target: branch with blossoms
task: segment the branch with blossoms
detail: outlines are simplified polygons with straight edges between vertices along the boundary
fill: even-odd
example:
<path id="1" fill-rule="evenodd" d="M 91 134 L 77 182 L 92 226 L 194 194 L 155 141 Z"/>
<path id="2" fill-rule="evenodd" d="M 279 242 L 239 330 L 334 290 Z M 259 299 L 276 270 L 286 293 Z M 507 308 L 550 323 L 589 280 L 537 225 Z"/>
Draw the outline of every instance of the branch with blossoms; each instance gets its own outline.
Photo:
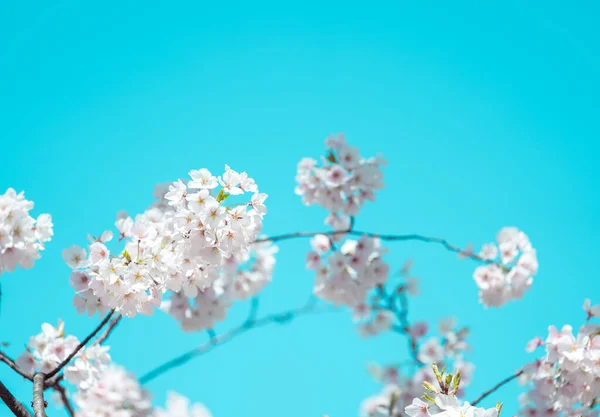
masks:
<path id="1" fill-rule="evenodd" d="M 546 355 L 489 388 L 471 404 L 459 401 L 472 379 L 475 366 L 469 360 L 468 327 L 458 326 L 455 318 L 440 318 L 438 326 L 409 319 L 409 303 L 420 291 L 409 261 L 398 274 L 390 274 L 387 243 L 409 241 L 430 243 L 479 263 L 472 274 L 484 307 L 498 307 L 521 298 L 531 289 L 538 270 L 537 254 L 527 234 L 514 227 L 502 228 L 493 243 L 484 244 L 478 252 L 451 243 L 446 239 L 413 233 L 397 234 L 362 231 L 355 226 L 361 209 L 383 188 L 383 168 L 388 162 L 380 156 L 365 158 L 339 134 L 326 138 L 327 153 L 318 160 L 304 157 L 297 166 L 296 191 L 306 206 L 317 205 L 327 210 L 326 230 L 263 236 L 262 231 L 267 214 L 266 196 L 247 172 L 239 172 L 226 165 L 222 176 L 214 176 L 205 168 L 188 172 L 190 178 L 155 187 L 155 201 L 145 211 L 133 217 L 122 211 L 115 220 L 116 234 L 109 230 L 89 238 L 86 249 L 75 244 L 63 251 L 63 258 L 71 270 L 70 283 L 74 290 L 73 304 L 78 313 L 105 317 L 82 341 L 64 332 L 64 323 L 42 325 L 42 332 L 29 340 L 25 351 L 15 360 L 0 351 L 0 361 L 32 383 L 34 417 L 46 416 L 44 391 L 51 388 L 70 416 L 120 415 L 134 417 L 210 416 L 207 409 L 175 393 L 169 394 L 166 409 L 152 406 L 151 395 L 142 385 L 250 331 L 274 323 L 290 323 L 300 316 L 344 308 L 351 313 L 361 337 L 374 337 L 389 331 L 407 339 L 408 359 L 385 365 L 369 364 L 369 373 L 384 385 L 381 392 L 364 400 L 360 411 L 364 417 L 484 416 L 497 417 L 500 408 L 484 409 L 475 406 L 509 382 L 517 379 L 531 390 L 521 398 L 524 415 L 537 417 L 541 412 L 570 417 L 578 414 L 591 417 L 599 402 L 599 333 L 592 320 L 600 314 L 600 307 L 584 304 L 587 319 L 576 338 L 571 328 L 551 329 L 547 340 L 533 339 L 527 349 L 546 346 Z M 138 379 L 112 362 L 106 342 L 121 320 L 153 313 L 158 310 L 170 315 L 185 332 L 207 332 L 207 342 L 152 369 Z M 50 215 L 29 216 L 34 204 L 10 188 L 0 199 L 0 273 L 32 267 L 54 234 Z M 258 300 L 261 292 L 273 279 L 279 242 L 308 237 L 306 267 L 315 274 L 313 294 L 305 306 L 276 313 L 262 314 Z M 214 330 L 216 324 L 226 319 L 230 306 L 248 299 L 251 307 L 245 320 L 222 334 Z M 0 397 L 17 416 L 27 415 L 7 389 L 2 385 Z M 444 369 L 454 369 L 454 374 L 446 374 Z"/>

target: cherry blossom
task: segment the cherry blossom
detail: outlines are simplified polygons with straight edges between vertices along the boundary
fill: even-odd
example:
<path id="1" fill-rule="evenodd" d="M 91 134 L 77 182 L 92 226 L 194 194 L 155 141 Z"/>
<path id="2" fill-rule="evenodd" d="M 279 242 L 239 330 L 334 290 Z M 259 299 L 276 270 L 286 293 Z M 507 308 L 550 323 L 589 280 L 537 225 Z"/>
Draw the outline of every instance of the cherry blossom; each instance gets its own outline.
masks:
<path id="1" fill-rule="evenodd" d="M 445 374 L 445 370 L 440 371 L 436 364 L 432 364 L 431 366 L 438 388 L 432 383 L 424 382 L 423 387 L 427 390 L 423 397 L 424 401 L 416 397 L 404 407 L 404 411 L 408 417 L 427 417 L 431 416 L 442 417 L 498 417 L 502 405 L 498 403 L 495 408 L 486 409 L 473 406 L 468 402 L 461 403 L 458 397 L 461 388 L 460 385 L 464 383 L 461 376 L 461 372 L 457 370 L 455 374 Z M 400 416 L 401 413 L 390 412 L 387 416 Z M 388 408 L 393 411 L 391 405 L 397 405 L 393 401 Z"/>
<path id="2" fill-rule="evenodd" d="M 479 299 L 487 307 L 499 307 L 511 300 L 521 299 L 526 291 L 530 289 L 533 282 L 533 277 L 538 271 L 537 255 L 528 238 L 523 232 L 514 227 L 504 227 L 497 235 L 497 243 L 489 243 L 484 245 L 478 256 L 489 263 L 476 269 L 473 276 L 479 289 Z"/>
<path id="3" fill-rule="evenodd" d="M 67 358 L 81 344 L 75 336 L 64 336 L 64 324 L 61 320 L 56 328 L 48 323 L 42 324 L 42 332 L 30 338 L 27 349 L 16 361 L 17 365 L 27 373 L 33 375 L 36 371 L 49 373 Z M 98 345 L 91 345 L 78 351 L 73 360 L 64 368 L 65 379 L 82 390 L 91 387 L 96 381 L 99 375 L 108 365 L 111 359 L 107 352 L 109 348 Z"/>
<path id="4" fill-rule="evenodd" d="M 142 388 L 136 378 L 120 367 L 113 365 L 108 367 L 100 374 L 96 383 L 87 389 L 79 389 L 74 396 L 74 402 L 79 409 L 76 414 L 77 417 L 116 416 L 121 417 L 151 417 L 154 410 L 152 406 L 150 394 Z"/>
<path id="5" fill-rule="evenodd" d="M 296 179 L 297 183 L 296 194 L 301 195 L 304 205 L 312 205 L 317 204 L 325 208 L 334 216 L 347 219 L 351 216 L 356 216 L 366 201 L 375 201 L 375 191 L 383 188 L 383 174 L 380 167 L 388 163 L 381 157 L 367 158 L 361 157 L 358 148 L 348 145 L 343 134 L 329 136 L 325 141 L 328 151 L 327 156 L 322 159 L 322 166 L 318 166 L 318 162 L 310 158 L 304 158 L 298 163 Z M 338 231 L 339 222 L 328 219 L 325 224 L 331 224 Z"/>
<path id="6" fill-rule="evenodd" d="M 430 415 L 429 410 L 430 404 L 427 403 L 418 398 L 414 398 L 411 404 L 405 407 L 405 411 L 408 416 L 413 417 L 425 417 Z"/>
<path id="7" fill-rule="evenodd" d="M 428 339 L 425 343 L 421 344 L 419 353 L 418 358 L 420 362 L 425 363 L 432 363 L 439 362 L 443 357 L 444 353 L 444 349 L 436 337 L 431 337 L 433 338 Z"/>
<path id="8" fill-rule="evenodd" d="M 600 317 L 600 305 L 597 305 L 591 306 L 591 302 L 589 298 L 584 300 L 583 308 L 587 315 L 586 319 L 589 320 L 593 317 Z"/>
<path id="9" fill-rule="evenodd" d="M 519 400 L 522 406 L 521 414 L 525 415 L 572 416 L 597 416 L 597 410 L 592 409 L 600 394 L 600 326 L 589 321 L 594 315 L 590 315 L 590 303 L 587 299 L 583 305 L 587 316 L 587 321 L 575 335 L 570 325 L 564 325 L 560 331 L 554 326 L 549 326 L 548 335 L 545 341 L 538 337 L 528 343 L 527 350 L 532 352 L 534 347 L 544 346 L 546 352 L 544 356 L 524 367 L 523 372 L 519 379 L 521 383 L 529 386 L 529 391 L 521 395 Z"/>
<path id="10" fill-rule="evenodd" d="M 405 367 L 401 364 L 382 366 L 372 363 L 368 367 L 370 374 L 378 381 L 385 384 L 381 392 L 364 400 L 361 409 L 361 416 L 365 417 L 386 416 L 398 416 L 413 413 L 417 416 L 424 417 L 425 411 L 429 412 L 429 407 L 425 410 L 420 400 L 415 402 L 415 398 L 421 396 L 424 383 L 433 384 L 437 379 L 432 367 L 435 362 L 440 368 L 451 367 L 461 373 L 460 388 L 457 387 L 456 393 L 460 395 L 471 382 L 474 365 L 463 358 L 470 348 L 466 341 L 467 332 L 465 328 L 456 327 L 456 319 L 441 319 L 440 324 L 440 336 L 433 335 L 419 345 L 417 361 Z M 393 396 L 394 403 L 393 412 L 389 415 L 389 406 Z M 405 407 L 411 407 L 405 411 Z M 424 334 L 421 330 L 420 334 Z"/>
<path id="11" fill-rule="evenodd" d="M 35 219 L 28 214 L 35 207 L 33 202 L 25 199 L 24 192 L 18 193 L 12 188 L 8 188 L 6 192 L 0 196 L 0 275 L 4 272 L 14 272 L 17 266 L 26 269 L 33 267 L 35 261 L 41 257 L 40 252 L 45 249 L 44 244 L 50 241 L 53 235 L 53 225 L 51 216 L 47 214 L 41 214 Z"/>
<path id="12" fill-rule="evenodd" d="M 337 305 L 344 304 L 350 307 L 355 307 L 365 301 L 369 292 L 378 285 L 386 282 L 389 274 L 389 265 L 383 261 L 382 256 L 386 251 L 380 244 L 380 240 L 364 236 L 357 240 L 347 239 L 339 251 L 327 252 L 329 245 L 325 242 L 329 238 L 322 236 L 316 236 L 311 242 L 314 251 L 309 254 L 307 266 L 317 272 L 315 283 L 314 292 L 318 297 Z"/>
<path id="13" fill-rule="evenodd" d="M 140 314 L 152 314 L 155 307 L 161 306 L 178 320 L 187 331 L 213 327 L 214 323 L 225 318 L 227 309 L 234 299 L 245 299 L 258 293 L 271 279 L 276 248 L 267 244 L 253 245 L 262 228 L 262 220 L 267 211 L 264 202 L 268 195 L 259 192 L 256 183 L 245 172 L 239 173 L 226 166 L 223 176 L 215 177 L 206 169 L 190 171 L 191 182 L 179 180 L 167 186 L 159 185 L 154 192 L 158 200 L 143 213 L 133 218 L 124 213 L 118 213 L 116 224 L 124 249 L 112 254 L 106 245 L 113 235 L 105 231 L 99 239 L 93 239 L 88 251 L 75 245 L 62 252 L 65 260 L 72 269 L 71 283 L 76 292 L 74 304 L 79 312 L 91 314 L 113 309 L 125 316 L 131 317 Z M 251 193 L 250 200 L 243 198 L 244 193 Z"/>

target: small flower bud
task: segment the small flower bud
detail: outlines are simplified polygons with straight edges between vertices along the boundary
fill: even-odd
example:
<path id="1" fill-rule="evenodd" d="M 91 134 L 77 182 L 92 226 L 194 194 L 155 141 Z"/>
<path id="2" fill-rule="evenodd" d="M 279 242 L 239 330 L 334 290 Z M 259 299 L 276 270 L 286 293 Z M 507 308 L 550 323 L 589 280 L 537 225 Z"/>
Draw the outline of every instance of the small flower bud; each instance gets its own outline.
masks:
<path id="1" fill-rule="evenodd" d="M 421 397 L 428 401 L 431 401 L 429 402 L 435 403 L 435 399 L 430 396 L 431 395 L 425 394 Z"/>
<path id="2" fill-rule="evenodd" d="M 427 381 L 423 381 L 422 386 L 427 390 L 436 393 L 436 394 L 440 392 L 432 385 L 432 384 Z"/>

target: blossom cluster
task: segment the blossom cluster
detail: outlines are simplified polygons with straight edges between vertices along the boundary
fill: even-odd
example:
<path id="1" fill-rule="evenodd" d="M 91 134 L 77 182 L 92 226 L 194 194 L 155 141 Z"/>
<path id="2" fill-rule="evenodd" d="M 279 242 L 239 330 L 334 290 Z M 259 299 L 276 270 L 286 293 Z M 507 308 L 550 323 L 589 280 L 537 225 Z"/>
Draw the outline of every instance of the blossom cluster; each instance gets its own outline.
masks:
<path id="1" fill-rule="evenodd" d="M 203 404 L 197 403 L 190 405 L 189 399 L 181 395 L 174 392 L 169 392 L 167 398 L 167 405 L 166 409 L 156 408 L 153 417 L 213 417 L 210 412 Z"/>
<path id="2" fill-rule="evenodd" d="M 536 252 L 526 234 L 514 227 L 504 227 L 496 236 L 497 243 L 488 243 L 483 246 L 478 256 L 489 263 L 476 269 L 473 276 L 478 287 L 480 301 L 487 307 L 499 307 L 511 300 L 522 298 L 524 294 L 531 286 L 533 282 L 533 276 L 538 272 L 538 264 Z"/>
<path id="3" fill-rule="evenodd" d="M 152 314 L 153 308 L 160 306 L 166 293 L 174 294 L 167 309 L 180 319 L 181 313 L 194 322 L 195 314 L 207 314 L 217 320 L 223 319 L 220 309 L 230 303 L 222 296 L 231 285 L 235 290 L 236 299 L 256 293 L 270 279 L 274 261 L 265 254 L 273 249 L 257 248 L 255 268 L 244 273 L 232 272 L 239 263 L 249 259 L 252 244 L 260 233 L 266 209 L 264 202 L 267 195 L 259 192 L 256 183 L 245 172 L 239 173 L 226 166 L 224 174 L 217 178 L 206 169 L 189 171 L 191 179 L 186 183 L 180 180 L 165 187 L 158 187 L 154 193 L 159 200 L 143 213 L 133 219 L 125 213 L 118 214 L 116 225 L 120 239 L 125 241 L 124 250 L 113 256 L 105 245 L 113 236 L 107 231 L 89 245 L 89 256 L 84 249 L 74 246 L 64 251 L 62 256 L 73 270 L 71 282 L 77 293 L 74 302 L 79 311 L 93 314 L 99 310 L 114 309 L 124 315 Z M 225 205 L 225 200 L 246 194 L 252 194 L 249 200 Z M 194 298 L 196 304 L 204 304 L 197 309 L 186 308 L 184 300 Z M 196 327 L 211 326 L 213 321 L 209 316 L 203 323 L 197 322 Z"/>
<path id="4" fill-rule="evenodd" d="M 4 272 L 12 272 L 19 266 L 24 269 L 31 268 L 34 264 L 35 260 L 40 258 L 40 252 L 45 248 L 44 243 L 50 241 L 53 234 L 53 225 L 51 216 L 47 214 L 41 214 L 35 219 L 28 213 L 35 207 L 33 202 L 25 199 L 24 192 L 18 193 L 11 187 L 0 197 L 0 275 Z"/>
<path id="5" fill-rule="evenodd" d="M 395 326 L 403 327 L 403 323 L 396 323 L 398 313 L 403 314 L 401 311 L 393 311 L 395 305 L 399 300 L 402 305 L 402 300 L 408 295 L 414 296 L 419 294 L 418 279 L 411 274 L 412 261 L 408 260 L 400 271 L 404 281 L 396 284 L 390 295 L 386 295 L 386 291 L 385 286 L 389 284 L 389 280 L 386 284 L 378 284 L 376 290 L 371 292 L 365 301 L 352 307 L 353 319 L 357 326 L 357 329 L 363 338 L 373 337 L 390 330 Z M 408 335 L 415 344 L 418 338 L 426 334 L 427 330 L 427 323 L 418 323 L 408 330 Z"/>
<path id="6" fill-rule="evenodd" d="M 316 271 L 316 276 L 314 292 L 320 298 L 338 305 L 342 304 L 352 307 L 357 306 L 364 302 L 371 290 L 377 286 L 386 282 L 389 275 L 389 265 L 382 259 L 385 249 L 381 247 L 379 239 L 363 236 L 359 240 L 347 239 L 338 251 L 332 249 L 332 243 L 327 235 L 316 235 L 311 241 L 312 251 L 307 254 L 307 268 Z"/>
<path id="7" fill-rule="evenodd" d="M 56 328 L 46 322 L 42 326 L 42 332 L 30 338 L 26 351 L 16 360 L 17 365 L 24 371 L 32 375 L 37 371 L 45 373 L 51 372 L 74 352 L 80 343 L 76 337 L 71 335 L 65 336 L 64 329 L 64 322 L 60 321 Z M 75 385 L 80 389 L 86 389 L 94 385 L 102 371 L 109 365 L 111 358 L 107 352 L 109 348 L 96 344 L 80 349 L 73 359 L 64 369 L 64 374 L 67 381 Z"/>
<path id="8" fill-rule="evenodd" d="M 431 365 L 435 363 L 442 367 L 452 367 L 461 374 L 461 385 L 457 392 L 458 396 L 463 394 L 463 389 L 471 383 L 474 366 L 471 362 L 464 360 L 464 354 L 468 352 L 470 348 L 466 340 L 468 333 L 467 329 L 456 327 L 456 322 L 454 318 L 440 320 L 439 325 L 440 337 L 434 336 L 426 337 L 429 328 L 425 322 L 415 323 L 409 331 L 409 335 L 417 346 L 417 357 L 415 363 L 410 365 L 409 369 L 416 367 L 415 372 L 407 372 L 405 376 L 401 371 L 403 365 L 382 366 L 370 363 L 369 371 L 373 377 L 384 385 L 381 392 L 364 400 L 361 406 L 361 417 L 377 417 L 382 409 L 389 405 L 393 397 L 396 412 L 403 415 L 402 410 L 412 402 L 414 398 L 421 395 L 423 382 L 432 384 L 437 380 Z"/>
<path id="9" fill-rule="evenodd" d="M 384 188 L 382 166 L 388 164 L 381 156 L 366 158 L 361 157 L 358 148 L 348 145 L 343 134 L 329 136 L 325 141 L 328 151 L 327 156 L 322 158 L 322 166 L 318 166 L 318 161 L 311 158 L 304 158 L 298 163 L 296 179 L 298 184 L 295 191 L 297 195 L 302 196 L 303 203 L 307 206 L 317 204 L 331 212 L 325 223 L 331 225 L 337 230 L 343 230 L 349 226 L 349 216 L 356 216 L 367 200 L 375 201 L 375 191 Z"/>
<path id="10" fill-rule="evenodd" d="M 525 366 L 520 382 L 529 386 L 530 390 L 519 398 L 522 406 L 521 415 L 533 417 L 556 416 L 597 416 L 598 411 L 593 409 L 600 395 L 600 326 L 590 321 L 593 317 L 600 317 L 600 305 L 592 306 L 588 299 L 583 304 L 588 319 L 575 336 L 570 325 L 564 325 L 560 331 L 554 326 L 550 326 L 547 339 L 536 337 L 528 343 L 526 350 L 531 352 L 538 347 L 545 347 L 545 356 Z"/>
<path id="11" fill-rule="evenodd" d="M 120 367 L 111 365 L 101 373 L 97 382 L 88 389 L 78 390 L 74 396 L 74 401 L 78 409 L 75 417 L 97 417 L 101 416 L 130 417 L 151 417 L 153 412 L 150 394 L 142 388 L 137 379 Z"/>

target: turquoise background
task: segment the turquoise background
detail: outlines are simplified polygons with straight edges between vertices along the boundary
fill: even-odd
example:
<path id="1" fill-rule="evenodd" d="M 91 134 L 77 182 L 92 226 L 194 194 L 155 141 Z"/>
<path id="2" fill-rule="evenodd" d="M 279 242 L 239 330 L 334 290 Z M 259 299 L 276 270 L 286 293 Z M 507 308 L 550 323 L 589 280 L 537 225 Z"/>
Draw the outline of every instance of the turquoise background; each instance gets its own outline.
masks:
<path id="1" fill-rule="evenodd" d="M 0 191 L 12 186 L 36 202 L 34 213 L 51 212 L 56 234 L 34 269 L 3 275 L 0 341 L 12 342 L 7 351 L 16 357 L 43 321 L 66 320 L 67 331 L 83 338 L 99 321 L 75 314 L 62 249 L 113 226 L 116 211 L 140 212 L 151 202 L 153 184 L 186 176 L 189 169 L 206 167 L 218 173 L 225 163 L 250 173 L 269 196 L 265 233 L 323 229 L 324 210 L 304 207 L 293 192 L 296 163 L 302 156 L 321 156 L 325 135 L 342 130 L 368 157 L 382 151 L 391 164 L 385 170 L 386 189 L 359 216 L 356 226 L 362 230 L 395 233 L 417 232 L 446 238 L 458 245 L 489 242 L 503 225 L 515 225 L 527 232 L 539 253 L 540 271 L 524 300 L 486 311 L 477 301 L 477 289 L 471 277 L 475 262 L 461 261 L 440 247 L 419 243 L 394 243 L 387 258 L 395 271 L 409 258 L 415 258 L 414 272 L 422 279 L 422 295 L 411 301 L 410 320 L 434 320 L 453 314 L 472 329 L 472 360 L 478 365 L 466 399 L 472 399 L 533 357 L 524 353 L 524 344 L 535 335 L 545 336 L 548 324 L 578 326 L 585 319 L 580 307 L 585 296 L 600 302 L 598 243 L 600 206 L 598 156 L 599 110 L 598 7 L 596 2 L 457 2 L 249 2 L 241 3 L 110 1 L 106 2 L 3 2 L 0 8 Z M 341 312 L 257 330 L 148 384 L 160 405 L 170 389 L 207 404 L 215 416 L 355 416 L 363 398 L 380 390 L 366 372 L 367 361 L 394 362 L 408 358 L 405 340 L 395 334 L 361 341 L 347 313 Z M 123 322 L 111 339 L 113 359 L 139 375 L 159 363 L 206 340 L 206 334 L 183 334 L 169 317 L 160 313 Z M 303 268 L 308 241 L 282 242 L 273 284 L 262 294 L 264 313 L 302 304 L 311 289 L 314 275 Z M 519 386 L 515 383 L 497 392 L 485 405 L 504 400 L 506 416 L 516 414 Z M 0 378 L 22 401 L 30 401 L 31 386 L 0 366 Z M 241 318 L 248 306 L 240 305 L 220 330 Z M 50 408 L 51 416 L 63 415 Z"/>

